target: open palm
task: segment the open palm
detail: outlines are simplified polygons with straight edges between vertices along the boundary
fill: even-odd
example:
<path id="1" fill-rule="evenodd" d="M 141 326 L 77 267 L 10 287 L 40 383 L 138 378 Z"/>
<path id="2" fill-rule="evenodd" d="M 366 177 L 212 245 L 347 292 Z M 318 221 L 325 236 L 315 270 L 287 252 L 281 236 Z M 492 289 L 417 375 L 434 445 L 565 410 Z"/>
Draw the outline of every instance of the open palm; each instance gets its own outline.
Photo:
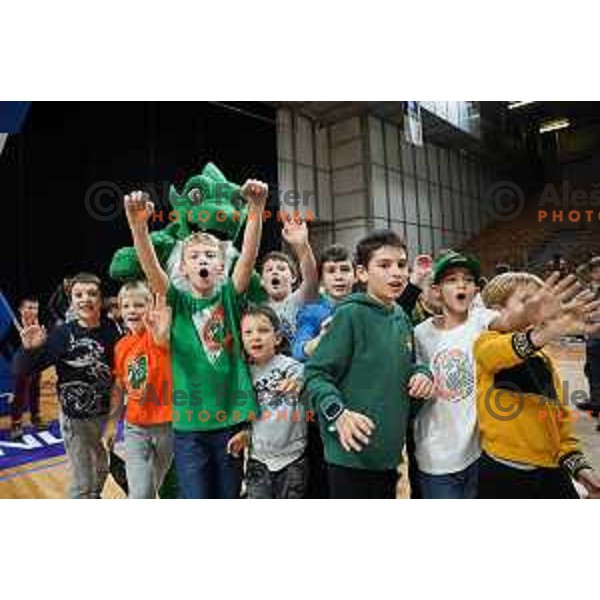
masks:
<path id="1" fill-rule="evenodd" d="M 25 349 L 33 349 L 42 346 L 47 337 L 45 327 L 35 324 L 24 328 L 20 332 L 22 342 Z"/>
<path id="2" fill-rule="evenodd" d="M 282 233 L 284 239 L 290 246 L 299 246 L 308 243 L 308 229 L 305 220 L 299 217 L 293 217 L 289 216 L 284 222 L 284 227 Z"/>
<path id="3" fill-rule="evenodd" d="M 145 318 L 145 324 L 157 344 L 165 346 L 168 342 L 172 317 L 171 308 L 166 303 L 165 295 L 157 295 L 154 308 L 149 311 Z"/>

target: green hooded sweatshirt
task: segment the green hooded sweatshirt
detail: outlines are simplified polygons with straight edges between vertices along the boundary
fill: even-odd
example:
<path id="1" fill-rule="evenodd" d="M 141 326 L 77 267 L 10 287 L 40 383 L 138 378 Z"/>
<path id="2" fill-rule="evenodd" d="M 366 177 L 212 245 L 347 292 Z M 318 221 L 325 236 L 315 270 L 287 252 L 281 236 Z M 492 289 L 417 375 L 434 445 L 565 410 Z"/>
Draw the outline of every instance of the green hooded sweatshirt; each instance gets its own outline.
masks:
<path id="1" fill-rule="evenodd" d="M 401 460 L 411 402 L 407 392 L 407 384 L 413 374 L 420 372 L 432 377 L 427 366 L 416 366 L 414 362 L 413 328 L 408 317 L 398 305 L 386 306 L 363 293 L 351 295 L 338 306 L 333 320 L 311 359 L 306 363 L 304 391 L 305 397 L 317 412 L 327 462 L 344 467 L 374 470 L 396 469 Z M 374 422 L 375 426 L 368 445 L 360 452 L 346 452 L 341 445 L 337 432 L 328 419 L 340 403 L 344 408 L 364 414 Z"/>

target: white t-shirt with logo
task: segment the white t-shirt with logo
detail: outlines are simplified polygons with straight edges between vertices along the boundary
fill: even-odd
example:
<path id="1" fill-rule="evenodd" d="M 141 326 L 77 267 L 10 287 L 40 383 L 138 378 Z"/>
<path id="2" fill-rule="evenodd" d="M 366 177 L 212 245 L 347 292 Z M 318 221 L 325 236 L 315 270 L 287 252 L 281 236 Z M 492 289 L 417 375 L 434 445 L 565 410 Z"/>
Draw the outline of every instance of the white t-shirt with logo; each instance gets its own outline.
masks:
<path id="1" fill-rule="evenodd" d="M 456 473 L 465 469 L 478 459 L 481 452 L 478 438 L 476 406 L 476 377 L 473 347 L 476 340 L 499 313 L 485 308 L 471 309 L 465 323 L 450 330 L 439 329 L 434 323 L 434 319 L 429 319 L 415 327 L 415 343 L 418 362 L 429 366 L 435 378 L 435 398 L 424 403 L 415 420 L 415 430 L 416 456 L 419 470 L 425 473 L 436 475 Z"/>
<path id="2" fill-rule="evenodd" d="M 297 321 L 297 316 L 300 309 L 304 303 L 302 290 L 299 288 L 281 301 L 276 301 L 270 298 L 267 303 L 276 313 L 280 319 L 284 335 L 288 338 L 289 342 L 292 343 L 295 337 Z"/>

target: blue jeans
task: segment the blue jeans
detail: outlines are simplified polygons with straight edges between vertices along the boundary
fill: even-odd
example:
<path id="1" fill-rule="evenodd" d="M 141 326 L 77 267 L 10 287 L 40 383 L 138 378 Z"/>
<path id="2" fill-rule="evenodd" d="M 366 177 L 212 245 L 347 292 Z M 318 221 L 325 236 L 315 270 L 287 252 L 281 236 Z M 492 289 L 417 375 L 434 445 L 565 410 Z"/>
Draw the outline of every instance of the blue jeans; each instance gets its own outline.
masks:
<path id="1" fill-rule="evenodd" d="M 226 452 L 228 441 L 240 430 L 239 426 L 215 431 L 193 432 L 174 431 L 174 456 L 181 497 L 185 499 L 230 499 L 239 498 L 243 471 L 243 459 L 233 457 Z"/>
<path id="2" fill-rule="evenodd" d="M 478 470 L 478 460 L 468 466 L 465 470 L 455 473 L 439 475 L 433 475 L 420 472 L 418 478 L 423 498 L 428 499 L 473 499 L 477 497 Z"/>

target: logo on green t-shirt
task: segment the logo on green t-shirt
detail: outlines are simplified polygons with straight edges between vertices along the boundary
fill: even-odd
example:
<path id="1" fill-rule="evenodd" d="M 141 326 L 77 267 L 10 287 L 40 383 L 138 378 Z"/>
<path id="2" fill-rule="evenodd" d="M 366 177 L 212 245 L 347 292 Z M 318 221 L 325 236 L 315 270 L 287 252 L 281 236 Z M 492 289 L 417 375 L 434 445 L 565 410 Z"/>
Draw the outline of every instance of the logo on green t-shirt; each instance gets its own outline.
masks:
<path id="1" fill-rule="evenodd" d="M 217 306 L 205 309 L 194 314 L 192 317 L 197 332 L 206 356 L 213 365 L 217 361 L 224 349 L 228 349 L 232 342 L 232 337 L 230 332 L 228 332 L 225 323 L 225 311 L 223 305 L 219 304 Z"/>

